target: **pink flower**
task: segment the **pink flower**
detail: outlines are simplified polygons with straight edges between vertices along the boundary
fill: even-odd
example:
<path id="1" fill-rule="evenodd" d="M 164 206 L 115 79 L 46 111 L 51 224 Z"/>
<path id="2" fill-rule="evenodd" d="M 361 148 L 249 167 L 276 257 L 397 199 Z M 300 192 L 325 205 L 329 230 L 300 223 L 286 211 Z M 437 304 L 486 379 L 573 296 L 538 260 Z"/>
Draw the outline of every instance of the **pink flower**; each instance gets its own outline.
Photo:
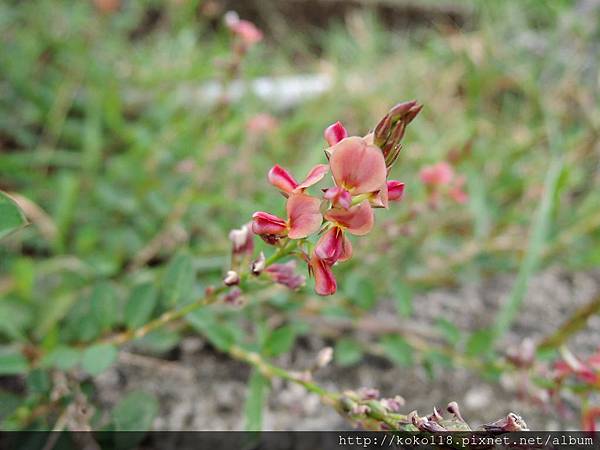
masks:
<path id="1" fill-rule="evenodd" d="M 370 232 L 374 223 L 374 215 L 368 201 L 366 200 L 358 205 L 346 210 L 339 208 L 334 208 L 327 211 L 324 215 L 325 219 L 333 223 L 342 229 L 356 236 L 363 236 Z"/>
<path id="2" fill-rule="evenodd" d="M 266 212 L 256 212 L 253 216 L 252 229 L 254 233 L 266 237 L 282 237 L 287 235 L 290 239 L 300 239 L 314 233 L 319 230 L 322 222 L 322 215 L 320 211 L 320 200 L 303 193 L 292 193 L 289 197 L 286 206 L 288 219 L 285 220 Z"/>
<path id="3" fill-rule="evenodd" d="M 441 190 L 445 191 L 446 195 L 456 202 L 462 204 L 468 200 L 468 194 L 464 191 L 465 177 L 456 175 L 453 168 L 449 163 L 443 161 L 433 165 L 424 167 L 420 173 L 421 181 L 428 187 L 429 193 L 429 200 L 432 205 L 436 205 L 439 200 Z"/>
<path id="4" fill-rule="evenodd" d="M 337 289 L 337 285 L 336 280 L 331 269 L 331 266 L 324 261 L 313 255 L 309 262 L 309 270 L 315 279 L 315 292 L 319 295 L 326 296 L 334 294 Z"/>
<path id="5" fill-rule="evenodd" d="M 292 260 L 283 264 L 273 264 L 266 268 L 264 272 L 268 274 L 275 282 L 283 285 L 292 290 L 296 290 L 305 284 L 305 277 L 296 273 L 295 271 L 296 267 L 296 262 Z"/>
<path id="6" fill-rule="evenodd" d="M 314 249 L 314 255 L 323 261 L 331 265 L 338 261 L 344 261 L 350 259 L 352 255 L 352 247 L 350 242 L 343 232 L 343 229 L 337 226 L 334 226 L 321 236 Z"/>
<path id="7" fill-rule="evenodd" d="M 402 182 L 394 180 L 387 181 L 387 186 L 388 200 L 393 201 L 400 201 L 403 197 L 404 194 L 405 184 Z"/>
<path id="8" fill-rule="evenodd" d="M 263 39 L 263 33 L 252 22 L 245 20 L 241 20 L 235 11 L 230 11 L 225 16 L 225 24 L 234 35 L 238 36 L 245 45 L 249 47 L 257 43 Z"/>
<path id="9" fill-rule="evenodd" d="M 585 411 L 582 416 L 582 430 L 592 432 L 597 432 L 598 430 L 597 424 L 600 419 L 600 407 L 593 407 L 586 410 Z"/>
<path id="10" fill-rule="evenodd" d="M 331 154 L 330 163 L 332 173 L 336 186 L 344 189 L 354 196 L 360 194 L 373 192 L 378 190 L 384 185 L 387 175 L 387 171 L 382 152 L 378 147 L 368 144 L 363 137 L 349 137 L 340 141 L 330 149 Z"/>
<path id="11" fill-rule="evenodd" d="M 363 137 L 353 136 L 348 138 L 348 132 L 339 121 L 331 125 L 324 131 L 324 137 L 330 147 L 325 151 L 330 165 L 321 164 L 313 167 L 303 181 L 299 182 L 286 170 L 277 164 L 268 172 L 268 181 L 287 197 L 287 220 L 265 212 L 256 212 L 253 216 L 252 230 L 267 242 L 274 243 L 286 236 L 291 239 L 303 239 L 322 228 L 323 232 L 310 254 L 310 244 L 302 241 L 296 244 L 303 258 L 308 262 L 309 272 L 315 279 L 315 292 L 320 295 L 330 295 L 336 292 L 337 286 L 332 266 L 352 257 L 353 249 L 346 233 L 361 237 L 372 230 L 374 223 L 373 207 L 388 207 L 388 202 L 402 200 L 405 184 L 396 180 L 387 180 L 389 168 L 396 161 L 406 126 L 416 117 L 422 107 L 413 101 L 396 105 L 379 123 L 374 131 Z M 434 185 L 448 183 L 452 180 L 453 174 L 450 165 L 443 163 L 430 168 L 424 168 L 423 181 Z M 275 281 L 293 288 L 301 283 L 289 264 L 279 264 L 265 270 Z M 305 193 L 306 189 L 323 179 L 330 168 L 335 186 L 323 190 L 324 202 Z"/>
<path id="12" fill-rule="evenodd" d="M 327 189 L 324 194 L 324 198 L 330 201 L 334 207 L 338 206 L 346 209 L 350 208 L 352 201 L 352 197 L 350 193 L 344 189 L 338 186 Z"/>
<path id="13" fill-rule="evenodd" d="M 423 168 L 420 173 L 420 178 L 423 183 L 427 185 L 434 186 L 445 185 L 449 184 L 452 180 L 454 176 L 454 172 L 451 165 L 444 161 L 443 161 L 436 164 L 429 166 Z"/>
<path id="14" fill-rule="evenodd" d="M 298 183 L 290 173 L 279 165 L 275 165 L 268 173 L 268 179 L 271 184 L 276 187 L 285 194 L 290 194 L 294 192 L 300 192 L 320 181 L 330 169 L 326 164 L 318 164 L 311 169 L 305 178 L 301 183 Z"/>
<path id="15" fill-rule="evenodd" d="M 254 135 L 260 135 L 268 133 L 274 130 L 278 125 L 278 121 L 271 115 L 267 113 L 259 113 L 249 119 L 246 125 L 248 132 Z"/>
<path id="16" fill-rule="evenodd" d="M 360 204 L 347 210 L 336 208 L 331 209 L 325 213 L 325 218 L 335 225 L 331 229 L 324 233 L 315 246 L 313 256 L 330 266 L 339 261 L 344 261 L 350 259 L 352 255 L 352 247 L 350 242 L 343 232 L 345 231 L 358 236 L 366 234 L 370 231 L 373 225 L 373 212 L 367 199 Z"/>
<path id="17" fill-rule="evenodd" d="M 467 202 L 468 198 L 468 194 L 463 190 L 464 178 L 460 177 L 460 182 L 458 178 L 452 186 L 448 194 L 454 201 L 460 204 Z"/>
<path id="18" fill-rule="evenodd" d="M 326 128 L 324 132 L 324 138 L 328 143 L 331 148 L 333 146 L 348 136 L 347 130 L 343 127 L 342 123 L 338 121 Z"/>
<path id="19" fill-rule="evenodd" d="M 588 384 L 594 385 L 598 384 L 600 387 L 600 351 L 590 357 L 584 362 L 582 362 L 574 356 L 568 354 L 561 360 L 557 361 L 554 365 L 554 377 L 560 380 L 569 376 L 574 375 L 582 381 Z"/>
<path id="20" fill-rule="evenodd" d="M 389 180 L 384 184 L 380 190 L 372 194 L 370 198 L 369 198 L 371 206 L 377 208 L 388 208 L 389 204 L 389 201 L 399 201 L 403 198 L 405 183 L 395 180 Z"/>

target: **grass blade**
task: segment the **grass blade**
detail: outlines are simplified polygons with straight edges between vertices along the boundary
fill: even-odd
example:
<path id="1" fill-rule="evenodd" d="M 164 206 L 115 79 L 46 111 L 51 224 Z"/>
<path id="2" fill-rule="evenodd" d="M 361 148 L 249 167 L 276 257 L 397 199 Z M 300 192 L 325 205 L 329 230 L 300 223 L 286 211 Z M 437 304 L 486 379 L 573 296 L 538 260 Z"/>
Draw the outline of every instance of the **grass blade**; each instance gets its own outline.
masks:
<path id="1" fill-rule="evenodd" d="M 550 224 L 551 216 L 557 197 L 556 193 L 559 186 L 559 181 L 564 162 L 563 158 L 559 155 L 555 155 L 552 160 L 544 182 L 544 192 L 539 204 L 534 221 L 531 228 L 525 256 L 519 270 L 515 283 L 509 296 L 501 307 L 496 320 L 495 329 L 495 337 L 499 338 L 510 328 L 521 306 L 528 287 L 529 281 L 536 269 L 542 255 Z"/>

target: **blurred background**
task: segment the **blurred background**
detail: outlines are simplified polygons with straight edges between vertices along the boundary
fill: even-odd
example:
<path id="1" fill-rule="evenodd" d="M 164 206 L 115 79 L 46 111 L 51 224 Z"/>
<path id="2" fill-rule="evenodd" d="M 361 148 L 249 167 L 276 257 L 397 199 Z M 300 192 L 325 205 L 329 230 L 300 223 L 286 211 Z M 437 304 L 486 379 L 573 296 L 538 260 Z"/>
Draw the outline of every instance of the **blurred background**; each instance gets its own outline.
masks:
<path id="1" fill-rule="evenodd" d="M 457 399 L 466 418 L 477 424 L 518 411 L 533 429 L 580 429 L 584 416 L 598 406 L 598 379 L 557 379 L 556 362 L 571 358 L 583 362 L 600 348 L 600 189 L 598 133 L 600 129 L 600 1 L 566 1 L 255 0 L 84 1 L 41 0 L 29 2 L 3 1 L 0 6 L 0 188 L 15 199 L 32 223 L 0 242 L 0 428 L 53 428 L 67 400 L 56 401 L 57 388 L 74 385 L 92 412 L 84 423 L 98 429 L 125 422 L 132 428 L 175 429 L 243 429 L 260 410 L 264 429 L 343 429 L 350 425 L 299 387 L 276 381 L 254 411 L 246 403 L 250 369 L 220 352 L 214 335 L 249 343 L 260 342 L 267 357 L 292 371 L 310 367 L 318 351 L 329 345 L 336 349 L 333 362 L 314 376 L 321 385 L 336 390 L 375 387 L 387 396 L 404 396 L 407 412 L 416 409 L 423 414 Z M 314 296 L 311 279 L 298 293 L 275 286 L 248 293 L 244 308 L 220 306 L 131 342 L 105 366 L 83 361 L 76 347 L 117 330 L 137 327 L 168 309 L 170 297 L 195 298 L 222 278 L 230 253 L 229 231 L 247 222 L 255 210 L 283 213 L 281 198 L 266 181 L 266 173 L 276 162 L 299 175 L 323 160 L 323 128 L 340 119 L 351 134 L 365 135 L 396 102 L 412 99 L 424 103 L 424 110 L 410 126 L 392 176 L 407 183 L 404 201 L 376 214 L 376 227 L 368 237 L 353 241 L 355 258 L 335 269 L 340 292 L 328 299 Z M 446 190 L 434 196 L 418 174 L 441 160 L 452 166 L 461 195 Z M 240 54 L 238 37 L 223 22 L 228 10 L 254 23 L 265 36 Z M 149 306 L 142 312 L 127 307 L 142 296 Z M 46 355 L 34 370 L 29 364 Z"/>

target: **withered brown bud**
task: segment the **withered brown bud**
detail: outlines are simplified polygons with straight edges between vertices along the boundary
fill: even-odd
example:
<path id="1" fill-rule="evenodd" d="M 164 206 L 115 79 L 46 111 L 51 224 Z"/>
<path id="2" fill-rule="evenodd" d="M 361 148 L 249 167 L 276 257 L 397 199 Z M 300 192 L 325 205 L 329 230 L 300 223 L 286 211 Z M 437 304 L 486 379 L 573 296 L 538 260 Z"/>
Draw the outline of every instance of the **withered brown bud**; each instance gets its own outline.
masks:
<path id="1" fill-rule="evenodd" d="M 450 402 L 447 407 L 447 411 L 455 416 L 455 418 L 461 421 L 461 422 L 465 422 L 465 421 L 461 415 L 460 410 L 458 404 L 454 401 L 455 402 Z"/>
<path id="2" fill-rule="evenodd" d="M 433 413 L 427 417 L 429 419 L 427 420 L 438 422 L 442 420 L 443 420 L 443 416 L 441 415 L 436 407 L 433 408 Z"/>
<path id="3" fill-rule="evenodd" d="M 436 422 L 432 421 L 429 421 L 427 417 L 419 417 L 415 411 L 414 414 L 411 416 L 412 424 L 416 427 L 421 431 L 436 432 L 441 432 L 448 430 Z"/>
<path id="4" fill-rule="evenodd" d="M 359 389 L 357 393 L 359 397 L 363 400 L 368 400 L 375 399 L 379 398 L 379 394 L 380 395 L 378 390 L 374 388 L 367 388 L 363 387 Z"/>
<path id="5" fill-rule="evenodd" d="M 508 432 L 527 431 L 529 430 L 526 423 L 520 416 L 516 414 L 511 412 L 504 418 L 494 422 L 483 425 L 483 429 L 490 432 Z"/>
<path id="6" fill-rule="evenodd" d="M 254 260 L 251 264 L 251 271 L 253 275 L 257 276 L 261 274 L 265 267 L 266 260 L 265 256 L 263 252 L 260 252 L 258 258 Z"/>
<path id="7" fill-rule="evenodd" d="M 243 303 L 242 292 L 239 288 L 235 287 L 234 287 L 223 297 L 223 301 L 228 304 L 239 306 Z"/>

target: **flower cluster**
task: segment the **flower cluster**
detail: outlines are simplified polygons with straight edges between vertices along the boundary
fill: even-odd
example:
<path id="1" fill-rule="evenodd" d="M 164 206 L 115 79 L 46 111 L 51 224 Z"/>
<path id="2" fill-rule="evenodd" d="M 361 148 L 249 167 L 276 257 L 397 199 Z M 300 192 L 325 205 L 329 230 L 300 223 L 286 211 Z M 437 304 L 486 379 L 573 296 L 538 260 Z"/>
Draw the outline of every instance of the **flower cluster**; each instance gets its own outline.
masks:
<path id="1" fill-rule="evenodd" d="M 563 350 L 563 359 L 556 361 L 553 370 L 553 378 L 557 381 L 562 381 L 568 377 L 573 377 L 586 384 L 600 386 L 600 347 L 596 352 L 584 361 L 581 361 L 571 354 Z"/>
<path id="2" fill-rule="evenodd" d="M 337 263 L 350 259 L 352 255 L 352 246 L 347 235 L 362 236 L 368 234 L 374 226 L 374 208 L 387 208 L 390 201 L 398 201 L 403 197 L 404 183 L 394 180 L 388 180 L 388 175 L 400 152 L 400 142 L 407 126 L 423 108 L 413 100 L 397 105 L 388 112 L 371 133 L 363 137 L 350 135 L 339 121 L 325 129 L 324 136 L 329 146 L 325 151 L 329 164 L 318 164 L 311 169 L 303 180 L 299 182 L 283 167 L 276 165 L 268 172 L 268 181 L 286 197 L 286 218 L 260 211 L 253 214 L 252 231 L 269 244 L 283 246 L 293 241 L 308 264 L 309 272 L 315 277 L 315 291 L 321 295 L 332 295 L 338 287 L 331 268 Z M 322 190 L 322 195 L 318 197 L 309 194 L 308 189 L 323 179 L 330 172 L 335 185 Z M 317 233 L 321 235 L 315 245 L 310 245 L 306 238 Z"/>
<path id="3" fill-rule="evenodd" d="M 433 207 L 437 207 L 442 193 L 448 195 L 451 199 L 460 204 L 465 203 L 468 199 L 468 194 L 464 191 L 465 177 L 455 174 L 453 167 L 447 162 L 443 161 L 429 166 L 425 166 L 420 172 L 420 177 L 421 181 L 427 188 L 429 199 L 429 204 Z"/>

